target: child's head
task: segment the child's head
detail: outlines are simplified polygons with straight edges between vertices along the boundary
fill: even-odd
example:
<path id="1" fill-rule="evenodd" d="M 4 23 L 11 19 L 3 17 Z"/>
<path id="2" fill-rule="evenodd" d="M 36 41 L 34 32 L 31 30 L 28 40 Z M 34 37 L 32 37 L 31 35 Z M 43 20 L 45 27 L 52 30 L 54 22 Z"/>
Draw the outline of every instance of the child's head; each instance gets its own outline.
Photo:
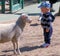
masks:
<path id="1" fill-rule="evenodd" d="M 50 3 L 44 2 L 43 2 L 37 7 L 40 8 L 42 13 L 46 13 L 50 11 L 50 5 L 51 7 Z"/>

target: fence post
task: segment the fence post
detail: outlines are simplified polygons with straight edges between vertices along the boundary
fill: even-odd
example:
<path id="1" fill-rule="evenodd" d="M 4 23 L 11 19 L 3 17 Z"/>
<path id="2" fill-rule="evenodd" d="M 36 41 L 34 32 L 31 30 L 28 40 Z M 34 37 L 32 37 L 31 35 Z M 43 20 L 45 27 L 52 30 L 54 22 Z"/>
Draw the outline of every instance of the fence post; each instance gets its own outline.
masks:
<path id="1" fill-rule="evenodd" d="M 2 9 L 1 8 L 2 13 L 5 13 L 5 0 L 2 0 L 1 3 L 1 7 Z"/>
<path id="2" fill-rule="evenodd" d="M 38 3 L 42 2 L 40 1 L 42 0 L 38 0 Z"/>
<path id="3" fill-rule="evenodd" d="M 21 7 L 23 10 L 24 4 L 24 0 L 21 0 L 21 5 L 22 3 Z"/>
<path id="4" fill-rule="evenodd" d="M 13 0 L 9 0 L 10 5 L 9 3 L 10 13 L 12 12 Z"/>

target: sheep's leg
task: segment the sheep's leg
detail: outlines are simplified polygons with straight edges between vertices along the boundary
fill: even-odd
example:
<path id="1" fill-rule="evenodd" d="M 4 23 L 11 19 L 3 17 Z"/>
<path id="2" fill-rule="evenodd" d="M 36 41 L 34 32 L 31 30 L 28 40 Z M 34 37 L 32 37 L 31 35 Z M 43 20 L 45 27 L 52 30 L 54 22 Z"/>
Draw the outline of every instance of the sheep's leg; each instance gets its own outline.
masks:
<path id="1" fill-rule="evenodd" d="M 17 52 L 20 56 L 21 54 L 21 53 L 19 49 L 19 43 L 17 39 L 16 43 L 17 47 Z"/>
<path id="2" fill-rule="evenodd" d="M 16 49 L 15 43 L 16 42 L 12 41 L 14 49 L 14 54 L 17 54 Z"/>

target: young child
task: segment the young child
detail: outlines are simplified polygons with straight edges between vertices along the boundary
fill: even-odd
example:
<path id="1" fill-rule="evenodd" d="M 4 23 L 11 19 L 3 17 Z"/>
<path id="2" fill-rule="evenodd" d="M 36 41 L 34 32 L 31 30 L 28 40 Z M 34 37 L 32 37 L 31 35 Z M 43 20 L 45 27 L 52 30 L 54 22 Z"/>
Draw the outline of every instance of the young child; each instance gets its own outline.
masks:
<path id="1" fill-rule="evenodd" d="M 52 27 L 52 22 L 54 22 L 55 17 L 51 14 L 50 9 L 50 3 L 44 2 L 43 2 L 37 7 L 40 8 L 42 13 L 41 14 L 41 25 L 43 29 L 44 38 L 44 42 L 46 42 L 40 46 L 42 47 L 45 48 L 43 47 L 48 47 L 49 46 L 51 41 L 50 42 L 53 30 Z"/>

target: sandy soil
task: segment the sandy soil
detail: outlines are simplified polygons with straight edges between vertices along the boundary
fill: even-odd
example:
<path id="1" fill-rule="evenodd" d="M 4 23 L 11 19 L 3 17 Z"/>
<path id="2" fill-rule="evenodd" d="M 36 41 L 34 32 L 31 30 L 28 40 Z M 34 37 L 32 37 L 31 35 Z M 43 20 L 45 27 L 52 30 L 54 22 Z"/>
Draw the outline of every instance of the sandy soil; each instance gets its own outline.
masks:
<path id="1" fill-rule="evenodd" d="M 33 21 L 32 22 L 31 24 L 26 24 L 26 26 L 22 35 L 22 38 L 20 42 L 21 44 L 21 52 L 22 52 L 21 56 L 60 56 L 60 17 L 59 16 L 57 17 L 56 18 L 53 24 L 53 28 L 54 28 L 52 37 L 51 41 L 51 45 L 47 48 L 40 48 L 39 46 L 44 43 L 43 34 L 42 29 L 40 24 L 41 23 L 37 21 L 38 19 L 38 18 L 36 15 L 35 17 L 31 17 Z M 0 56 L 15 56 L 13 53 L 13 47 L 11 42 L 6 42 L 8 43 L 2 43 L 4 44 L 0 43 Z M 17 21 L 15 20 L 11 21 L 7 22 L 8 21 L 4 22 L 0 22 L 3 23 L 9 23 Z M 19 56 L 21 55 L 16 55 Z"/>

